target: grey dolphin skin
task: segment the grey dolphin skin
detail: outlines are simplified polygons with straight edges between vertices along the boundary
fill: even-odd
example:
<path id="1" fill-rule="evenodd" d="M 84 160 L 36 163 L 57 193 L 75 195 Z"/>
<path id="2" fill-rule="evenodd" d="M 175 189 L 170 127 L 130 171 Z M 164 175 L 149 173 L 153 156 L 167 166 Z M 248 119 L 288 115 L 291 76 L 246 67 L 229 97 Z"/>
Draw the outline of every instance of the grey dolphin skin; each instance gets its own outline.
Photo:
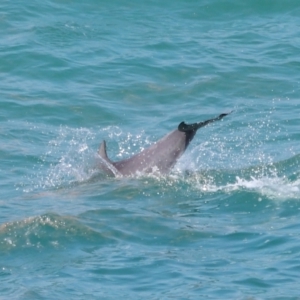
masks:
<path id="1" fill-rule="evenodd" d="M 189 124 L 182 122 L 178 125 L 178 128 L 174 130 L 159 140 L 149 147 L 127 159 L 115 162 L 113 162 L 108 158 L 106 148 L 106 143 L 104 140 L 101 144 L 98 153 L 102 159 L 101 168 L 108 174 L 116 176 L 131 176 L 139 174 L 151 173 L 160 174 L 167 174 L 182 155 L 194 137 L 198 129 L 205 126 L 210 123 L 220 120 L 230 113 L 224 113 L 215 118 L 210 119 L 199 123 Z"/>

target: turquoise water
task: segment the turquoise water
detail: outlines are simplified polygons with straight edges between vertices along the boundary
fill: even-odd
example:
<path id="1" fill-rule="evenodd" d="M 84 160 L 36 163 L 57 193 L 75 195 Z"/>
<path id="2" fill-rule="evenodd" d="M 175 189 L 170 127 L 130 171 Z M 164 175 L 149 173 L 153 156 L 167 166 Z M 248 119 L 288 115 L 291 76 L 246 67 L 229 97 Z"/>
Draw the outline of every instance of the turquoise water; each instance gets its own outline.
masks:
<path id="1" fill-rule="evenodd" d="M 0 185 L 0 299 L 7 299 L 154 299 L 299 299 L 300 259 L 300 137 L 299 133 L 300 85 L 299 39 L 300 7 L 299 1 L 204 1 L 150 1 L 143 3 L 136 1 L 46 1 L 1 1 L 0 6 L 0 152 L 1 162 Z M 108 154 L 114 161 L 128 157 L 146 147 L 175 128 L 182 120 L 190 123 L 207 119 L 232 110 L 232 114 L 221 121 L 200 129 L 186 152 L 167 177 L 139 176 L 135 178 L 105 178 L 97 168 L 97 150 L 102 139 L 107 140 Z"/>

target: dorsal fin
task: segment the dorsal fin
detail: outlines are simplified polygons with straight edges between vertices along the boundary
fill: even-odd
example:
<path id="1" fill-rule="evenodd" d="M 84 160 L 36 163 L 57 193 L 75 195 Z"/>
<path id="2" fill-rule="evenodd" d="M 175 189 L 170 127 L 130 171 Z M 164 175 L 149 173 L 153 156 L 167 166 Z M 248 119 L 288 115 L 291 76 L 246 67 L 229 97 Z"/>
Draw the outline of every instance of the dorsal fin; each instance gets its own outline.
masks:
<path id="1" fill-rule="evenodd" d="M 104 164 L 102 164 L 102 168 L 108 172 L 112 175 L 119 176 L 121 176 L 121 174 L 114 165 L 112 161 L 108 158 L 106 148 L 106 143 L 104 139 L 100 145 L 98 152 L 99 155 L 104 162 Z"/>
<path id="2" fill-rule="evenodd" d="M 106 142 L 104 139 L 100 145 L 98 152 L 98 153 L 101 157 L 103 159 L 106 161 L 110 162 L 110 161 L 107 155 L 106 146 Z"/>

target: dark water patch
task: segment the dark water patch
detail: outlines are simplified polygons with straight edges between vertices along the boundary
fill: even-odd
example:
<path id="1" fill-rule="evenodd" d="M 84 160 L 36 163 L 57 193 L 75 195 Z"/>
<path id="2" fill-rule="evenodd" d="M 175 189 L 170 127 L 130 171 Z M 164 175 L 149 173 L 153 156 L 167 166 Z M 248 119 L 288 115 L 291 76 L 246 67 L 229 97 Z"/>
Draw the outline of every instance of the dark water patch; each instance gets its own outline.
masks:
<path id="1" fill-rule="evenodd" d="M 100 210 L 86 212 L 80 215 L 80 218 L 87 224 L 96 230 L 97 230 L 98 226 L 103 226 L 110 235 L 118 239 L 120 243 L 136 244 L 146 246 L 151 244 L 160 247 L 164 247 L 168 245 L 171 247 L 181 247 L 188 244 L 198 243 L 198 241 L 209 237 L 216 234 L 215 233 L 209 232 L 207 228 L 198 228 L 190 226 L 188 221 L 179 216 L 162 214 L 157 211 L 140 209 L 134 212 L 131 210 L 133 206 L 128 206 L 126 210 L 118 208 L 110 209 L 107 208 Z"/>

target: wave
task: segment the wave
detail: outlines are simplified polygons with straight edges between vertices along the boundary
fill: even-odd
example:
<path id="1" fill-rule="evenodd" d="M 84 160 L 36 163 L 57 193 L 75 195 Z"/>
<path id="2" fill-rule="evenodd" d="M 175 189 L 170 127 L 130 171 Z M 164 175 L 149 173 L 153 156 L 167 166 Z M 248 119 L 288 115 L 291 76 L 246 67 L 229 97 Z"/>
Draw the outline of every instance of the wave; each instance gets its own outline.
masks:
<path id="1" fill-rule="evenodd" d="M 49 213 L 38 216 L 31 217 L 18 221 L 11 222 L 0 225 L 0 253 L 16 250 L 33 249 L 64 249 L 69 244 L 76 244 L 80 245 L 84 244 L 89 245 L 95 243 L 99 244 L 109 242 L 108 238 L 80 222 L 79 220 L 74 217 L 63 216 L 53 213 Z"/>

